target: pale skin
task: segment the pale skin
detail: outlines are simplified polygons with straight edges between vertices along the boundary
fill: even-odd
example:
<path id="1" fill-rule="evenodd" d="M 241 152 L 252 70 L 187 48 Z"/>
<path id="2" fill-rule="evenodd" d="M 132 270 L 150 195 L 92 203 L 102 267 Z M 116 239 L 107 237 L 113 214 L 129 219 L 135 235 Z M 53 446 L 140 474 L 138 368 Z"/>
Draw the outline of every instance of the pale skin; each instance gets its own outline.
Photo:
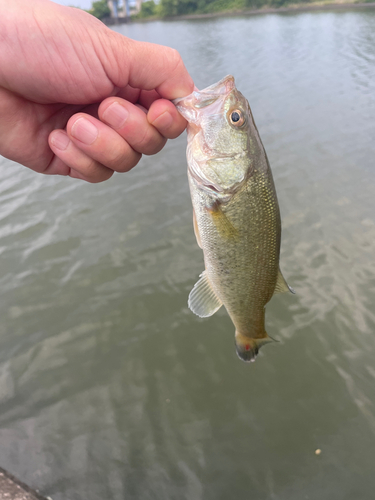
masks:
<path id="1" fill-rule="evenodd" d="M 185 128 L 186 122 L 169 100 L 190 94 L 195 87 L 178 53 L 170 48 L 129 39 L 109 29 L 95 18 L 80 10 L 55 4 L 47 0 L 0 0 L 0 154 L 40 173 L 64 175 L 92 182 L 100 182 L 110 178 L 114 172 L 127 172 L 136 165 L 143 154 L 151 155 L 160 151 L 168 139 L 177 137 Z"/>

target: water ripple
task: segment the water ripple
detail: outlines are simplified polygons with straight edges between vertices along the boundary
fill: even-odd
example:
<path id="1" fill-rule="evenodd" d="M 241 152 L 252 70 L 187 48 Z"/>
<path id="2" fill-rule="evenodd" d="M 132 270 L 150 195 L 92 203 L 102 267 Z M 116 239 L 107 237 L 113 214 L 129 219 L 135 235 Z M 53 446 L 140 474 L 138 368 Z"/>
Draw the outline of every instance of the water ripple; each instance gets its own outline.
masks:
<path id="1" fill-rule="evenodd" d="M 273 169 L 283 221 L 281 269 L 298 295 L 277 295 L 267 306 L 267 332 L 280 341 L 263 349 L 256 363 L 249 366 L 239 362 L 234 352 L 234 328 L 224 310 L 206 320 L 194 317 L 187 308 L 187 296 L 204 265 L 202 254 L 195 241 L 186 175 L 185 136 L 171 142 L 156 156 L 143 158 L 137 169 L 96 186 L 70 179 L 40 176 L 1 157 L 0 202 L 0 317 L 0 418 L 1 464 L 56 500 L 68 498 L 112 499 L 249 498 L 299 500 L 302 496 L 327 500 L 333 498 L 372 498 L 375 427 L 374 402 L 375 304 L 375 183 L 374 49 L 373 10 L 320 12 L 208 20 L 120 25 L 115 29 L 134 38 L 177 47 L 199 88 L 210 84 L 232 72 L 240 89 L 249 99 Z"/>

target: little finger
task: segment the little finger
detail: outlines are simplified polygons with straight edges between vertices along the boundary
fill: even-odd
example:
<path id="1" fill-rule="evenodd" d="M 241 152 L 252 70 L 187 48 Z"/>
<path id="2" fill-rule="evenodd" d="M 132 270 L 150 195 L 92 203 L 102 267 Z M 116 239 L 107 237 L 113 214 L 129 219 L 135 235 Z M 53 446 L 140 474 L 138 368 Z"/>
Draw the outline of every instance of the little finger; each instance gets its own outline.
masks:
<path id="1" fill-rule="evenodd" d="M 49 136 L 49 143 L 50 147 L 54 153 L 55 157 L 47 168 L 45 173 L 54 174 L 70 175 L 72 177 L 77 177 L 92 183 L 96 183 L 104 181 L 108 179 L 113 175 L 113 171 L 91 158 L 75 145 L 69 138 L 66 132 L 62 130 L 54 130 Z M 69 173 L 69 168 L 71 169 Z"/>

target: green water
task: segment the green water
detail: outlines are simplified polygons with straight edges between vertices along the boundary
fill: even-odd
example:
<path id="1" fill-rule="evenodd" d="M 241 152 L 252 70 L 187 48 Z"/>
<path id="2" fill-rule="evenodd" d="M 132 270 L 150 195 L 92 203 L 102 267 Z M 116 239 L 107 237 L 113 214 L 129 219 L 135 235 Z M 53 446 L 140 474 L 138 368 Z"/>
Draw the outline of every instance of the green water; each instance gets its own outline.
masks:
<path id="1" fill-rule="evenodd" d="M 267 332 L 281 342 L 265 347 L 255 363 L 248 365 L 238 360 L 234 348 L 234 328 L 224 310 L 203 321 L 187 309 L 187 296 L 203 268 L 203 256 L 195 241 L 185 162 L 186 135 L 172 142 L 158 155 L 144 158 L 136 169 L 96 186 L 70 179 L 43 177 L 0 157 L 0 465 L 54 500 L 354 500 L 373 499 L 375 484 L 375 211 L 375 10 L 359 11 L 308 13 L 180 22 L 158 22 L 117 27 L 124 35 L 178 48 L 198 87 L 205 87 L 232 72 L 241 91 L 247 96 L 273 169 L 283 221 L 281 268 L 298 295 L 276 296 L 267 307 Z"/>

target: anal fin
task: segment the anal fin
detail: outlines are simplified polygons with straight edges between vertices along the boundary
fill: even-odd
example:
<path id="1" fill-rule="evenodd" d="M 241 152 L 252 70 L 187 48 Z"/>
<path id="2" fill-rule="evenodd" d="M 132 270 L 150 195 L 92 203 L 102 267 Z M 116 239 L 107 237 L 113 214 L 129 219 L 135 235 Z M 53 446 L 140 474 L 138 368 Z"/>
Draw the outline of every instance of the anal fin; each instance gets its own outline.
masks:
<path id="1" fill-rule="evenodd" d="M 192 312 L 201 317 L 208 317 L 212 315 L 222 306 L 222 302 L 220 300 L 217 296 L 210 283 L 208 279 L 206 271 L 204 271 L 200 276 L 200 278 L 191 291 L 189 295 L 188 305 Z"/>
<path id="2" fill-rule="evenodd" d="M 294 294 L 296 293 L 294 289 L 288 285 L 285 279 L 282 274 L 280 269 L 279 268 L 277 280 L 274 292 L 274 295 L 280 293 L 289 292 Z"/>

